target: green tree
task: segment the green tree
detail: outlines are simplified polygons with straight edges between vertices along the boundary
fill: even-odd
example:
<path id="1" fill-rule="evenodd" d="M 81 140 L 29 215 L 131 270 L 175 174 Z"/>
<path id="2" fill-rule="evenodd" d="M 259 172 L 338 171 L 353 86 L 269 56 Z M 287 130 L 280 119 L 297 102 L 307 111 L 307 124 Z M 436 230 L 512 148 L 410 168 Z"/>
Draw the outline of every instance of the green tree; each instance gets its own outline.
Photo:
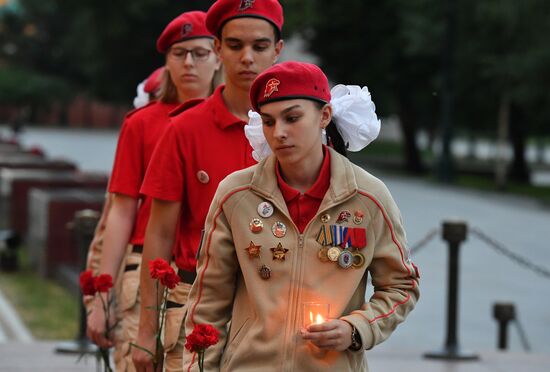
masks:
<path id="1" fill-rule="evenodd" d="M 138 0 L 134 1 L 114 0 L 83 0 L 79 1 L 61 0 L 44 1 L 40 0 L 20 0 L 20 8 L 1 16 L 1 40 L 3 45 L 10 44 L 9 53 L 0 54 L 0 59 L 4 64 L 20 66 L 50 76 L 57 76 L 77 86 L 80 90 L 102 99 L 126 103 L 133 96 L 137 83 L 144 79 L 149 73 L 164 62 L 163 57 L 156 52 L 155 43 L 158 36 L 169 21 L 184 11 L 200 9 L 206 10 L 212 1 L 189 0 L 184 2 L 164 0 Z"/>
<path id="2" fill-rule="evenodd" d="M 326 0 L 320 0 L 316 2 L 316 13 L 308 36 L 312 52 L 321 57 L 323 67 L 334 81 L 341 83 L 367 85 L 373 94 L 380 115 L 385 116 L 396 113 L 399 117 L 404 138 L 404 152 L 406 169 L 415 173 L 421 173 L 425 170 L 416 141 L 417 130 L 423 126 L 433 128 L 437 122 L 439 54 L 442 27 L 438 2 L 431 0 L 419 0 L 414 2 L 403 0 L 351 0 L 343 3 Z"/>

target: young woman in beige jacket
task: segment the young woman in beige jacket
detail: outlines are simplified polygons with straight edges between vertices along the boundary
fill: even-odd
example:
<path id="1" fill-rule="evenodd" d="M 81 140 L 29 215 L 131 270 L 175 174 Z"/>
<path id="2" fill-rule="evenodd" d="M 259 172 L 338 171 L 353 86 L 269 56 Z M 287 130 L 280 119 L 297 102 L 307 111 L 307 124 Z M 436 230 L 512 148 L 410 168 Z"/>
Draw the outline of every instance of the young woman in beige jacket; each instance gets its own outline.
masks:
<path id="1" fill-rule="evenodd" d="M 336 87 L 332 92 L 344 105 L 332 106 L 327 78 L 317 66 L 303 63 L 286 62 L 271 67 L 256 78 L 251 89 L 251 103 L 261 118 L 261 125 L 253 126 L 258 117 L 253 114 L 247 133 L 258 159 L 273 152 L 254 166 L 230 175 L 220 184 L 208 214 L 198 259 L 197 276 L 190 293 L 185 327 L 188 335 L 197 324 L 212 324 L 220 333 L 220 342 L 206 350 L 205 371 L 369 371 L 364 351 L 385 340 L 414 307 L 419 297 L 418 282 L 419 274 L 408 254 L 400 212 L 384 184 L 366 171 L 354 165 L 330 146 L 344 150 L 364 146 L 378 135 L 379 123 L 367 90 L 356 87 Z M 197 355 L 186 350 L 184 354 L 184 370 L 198 371 Z M 254 127 L 262 129 L 269 148 L 261 145 Z M 369 300 L 365 298 L 369 274 L 375 292 Z M 326 127 L 329 146 L 322 145 Z M 360 109 L 351 115 L 356 100 Z M 332 127 L 333 111 L 338 130 Z M 316 321 L 319 307 L 322 318 Z"/>

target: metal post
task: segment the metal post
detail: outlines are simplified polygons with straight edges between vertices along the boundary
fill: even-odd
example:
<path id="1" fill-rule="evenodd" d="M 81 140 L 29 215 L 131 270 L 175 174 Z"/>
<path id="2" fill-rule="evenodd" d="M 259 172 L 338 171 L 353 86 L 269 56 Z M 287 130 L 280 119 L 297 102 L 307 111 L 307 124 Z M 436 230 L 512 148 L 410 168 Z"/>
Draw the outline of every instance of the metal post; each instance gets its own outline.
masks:
<path id="1" fill-rule="evenodd" d="M 508 326 L 509 322 L 515 320 L 516 317 L 515 312 L 515 307 L 513 303 L 495 303 L 493 306 L 493 317 L 497 320 L 499 328 L 498 333 L 498 341 L 497 346 L 499 350 L 507 350 L 508 346 Z"/>
<path id="2" fill-rule="evenodd" d="M 426 358 L 458 360 L 475 360 L 479 358 L 476 354 L 462 350 L 459 344 L 457 328 L 458 328 L 458 309 L 459 305 L 458 301 L 459 267 L 459 252 L 460 244 L 466 239 L 467 233 L 467 224 L 463 221 L 452 221 L 448 220 L 443 222 L 442 227 L 442 238 L 449 243 L 449 257 L 448 268 L 449 272 L 448 283 L 447 320 L 447 328 L 446 341 L 442 350 L 424 354 Z"/>
<path id="3" fill-rule="evenodd" d="M 99 212 L 93 210 L 85 209 L 75 213 L 75 217 L 71 227 L 74 233 L 77 247 L 79 254 L 79 267 L 83 270 L 85 270 L 87 250 L 93 238 L 95 229 L 99 219 Z M 87 318 L 87 312 L 81 298 L 79 298 L 80 306 L 80 312 L 79 331 L 75 342 L 66 342 L 58 344 L 55 349 L 58 353 L 72 353 L 76 354 L 97 353 L 97 348 L 86 338 Z"/>

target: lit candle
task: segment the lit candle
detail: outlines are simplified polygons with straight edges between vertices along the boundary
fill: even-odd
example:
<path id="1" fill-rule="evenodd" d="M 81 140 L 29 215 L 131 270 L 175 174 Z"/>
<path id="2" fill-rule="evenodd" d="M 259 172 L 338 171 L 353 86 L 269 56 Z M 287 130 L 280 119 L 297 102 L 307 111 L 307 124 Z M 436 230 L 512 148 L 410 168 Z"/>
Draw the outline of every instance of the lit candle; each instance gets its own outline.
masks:
<path id="1" fill-rule="evenodd" d="M 303 307 L 304 326 L 306 329 L 309 325 L 316 324 L 321 324 L 325 322 L 329 317 L 329 311 L 330 307 L 329 304 L 318 303 L 314 302 L 304 302 Z"/>

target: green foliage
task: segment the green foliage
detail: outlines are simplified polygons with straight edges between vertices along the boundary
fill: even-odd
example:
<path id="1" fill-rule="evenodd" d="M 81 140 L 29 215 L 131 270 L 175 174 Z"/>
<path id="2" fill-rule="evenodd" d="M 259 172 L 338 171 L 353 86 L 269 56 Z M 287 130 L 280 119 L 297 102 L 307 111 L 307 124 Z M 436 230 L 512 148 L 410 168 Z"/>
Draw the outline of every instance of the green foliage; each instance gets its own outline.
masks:
<path id="1" fill-rule="evenodd" d="M 206 10 L 212 1 L 191 0 L 183 2 L 164 0 L 142 0 L 134 1 L 112 0 L 108 1 L 86 0 L 77 1 L 57 0 L 46 1 L 38 0 L 20 0 L 21 11 L 0 14 L 0 45 L 8 43 L 16 48 L 11 54 L 0 50 L 0 59 L 11 65 L 23 66 L 46 75 L 53 75 L 61 77 L 99 98 L 113 101 L 126 102 L 134 95 L 135 87 L 157 67 L 163 64 L 163 56 L 156 51 L 156 40 L 168 22 L 184 11 L 200 9 Z"/>
<path id="2" fill-rule="evenodd" d="M 40 106 L 47 105 L 53 101 L 66 100 L 70 95 L 72 91 L 71 87 L 62 79 L 58 77 L 48 76 L 31 71 L 14 68 L 4 68 L 0 70 L 0 102 L 7 104 Z"/>
<path id="3" fill-rule="evenodd" d="M 73 339 L 77 334 L 78 329 L 79 303 L 80 299 L 72 295 L 57 283 L 51 280 L 45 280 L 30 269 L 27 255 L 25 250 L 22 246 L 19 252 L 19 259 L 22 269 L 17 273 L 0 273 L 0 288 L 13 306 L 34 337 L 40 340 Z"/>

